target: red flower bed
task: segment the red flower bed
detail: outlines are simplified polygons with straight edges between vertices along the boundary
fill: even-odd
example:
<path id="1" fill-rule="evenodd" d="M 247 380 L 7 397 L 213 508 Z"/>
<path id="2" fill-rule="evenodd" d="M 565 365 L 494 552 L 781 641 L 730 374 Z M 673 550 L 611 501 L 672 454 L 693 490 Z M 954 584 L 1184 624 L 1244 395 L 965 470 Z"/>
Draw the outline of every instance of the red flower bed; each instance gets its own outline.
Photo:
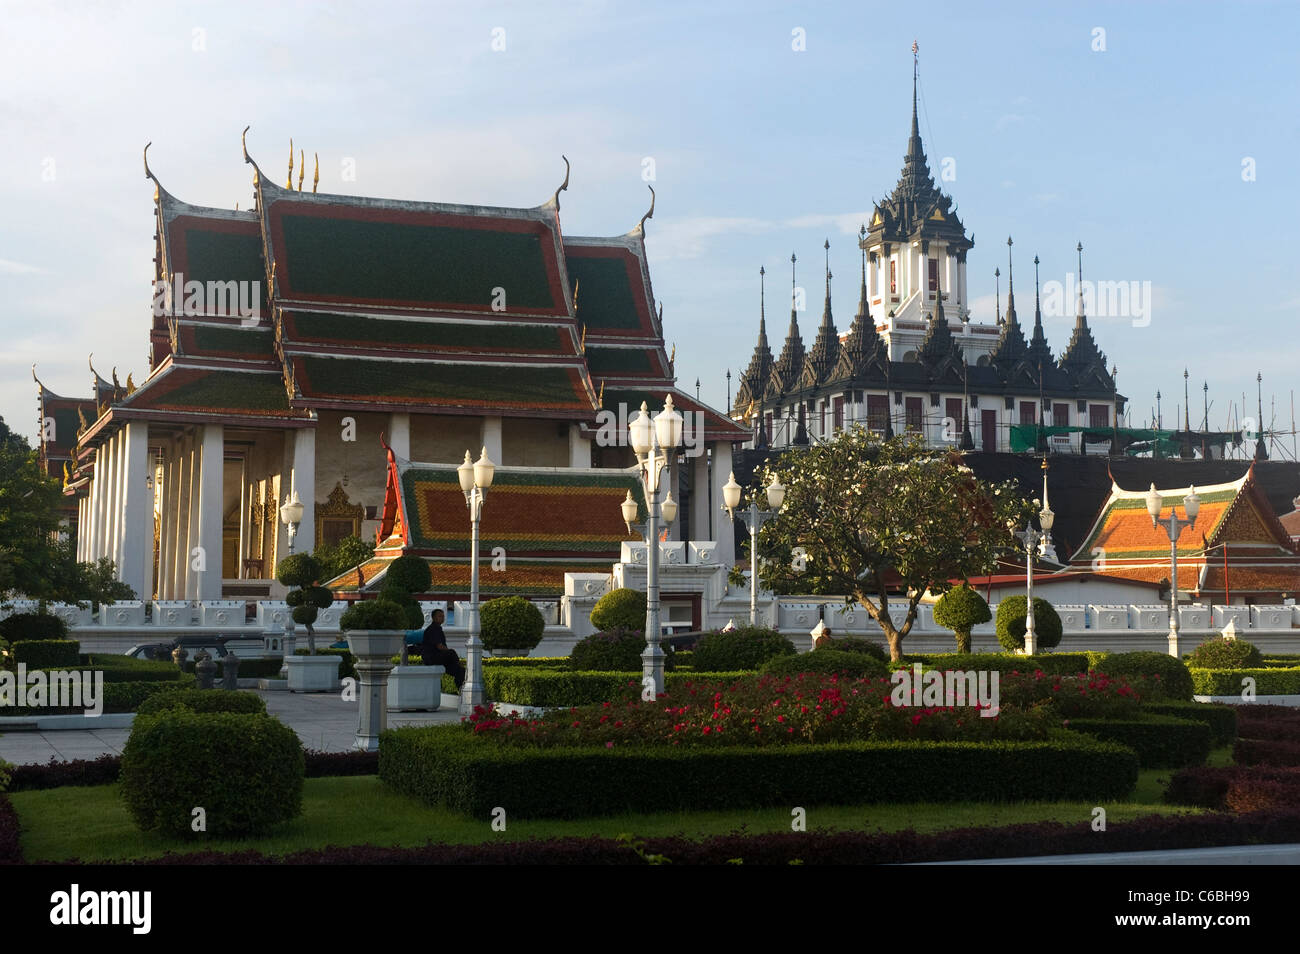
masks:
<path id="1" fill-rule="evenodd" d="M 1032 673 L 1003 673 L 1000 688 L 1003 705 L 1025 708 L 1049 702 L 1062 718 L 1133 718 L 1139 711 L 1141 695 L 1124 677 L 1111 677 L 1099 672 L 1083 673 L 1073 676 L 1050 675 L 1038 670 Z"/>
<path id="2" fill-rule="evenodd" d="M 566 710 L 534 719 L 503 717 L 481 708 L 468 720 L 469 730 L 504 744 L 528 746 L 670 744 L 686 746 L 767 745 L 865 740 L 948 740 L 1041 739 L 1060 722 L 1055 713 L 1044 707 L 1001 712 L 993 717 L 982 717 L 977 707 L 895 707 L 890 698 L 893 686 L 889 679 L 855 679 L 833 674 L 808 673 L 793 677 L 762 676 L 727 682 L 686 682 L 682 688 L 653 702 L 630 700 Z"/>

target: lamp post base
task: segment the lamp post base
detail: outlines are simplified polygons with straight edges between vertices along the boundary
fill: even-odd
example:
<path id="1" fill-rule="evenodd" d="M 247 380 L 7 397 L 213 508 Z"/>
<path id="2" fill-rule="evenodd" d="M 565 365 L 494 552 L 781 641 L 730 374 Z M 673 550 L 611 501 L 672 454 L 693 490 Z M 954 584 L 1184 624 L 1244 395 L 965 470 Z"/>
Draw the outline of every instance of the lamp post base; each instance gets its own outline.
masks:
<path id="1" fill-rule="evenodd" d="M 1168 635 L 1168 654 L 1176 659 L 1180 658 L 1179 643 L 1179 634 L 1175 631 L 1171 631 Z"/>

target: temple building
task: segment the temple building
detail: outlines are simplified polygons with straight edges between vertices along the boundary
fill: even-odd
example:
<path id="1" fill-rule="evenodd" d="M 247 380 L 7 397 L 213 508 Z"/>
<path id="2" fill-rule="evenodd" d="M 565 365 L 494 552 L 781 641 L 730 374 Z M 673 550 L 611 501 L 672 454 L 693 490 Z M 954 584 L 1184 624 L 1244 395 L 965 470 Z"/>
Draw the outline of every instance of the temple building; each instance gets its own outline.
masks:
<path id="1" fill-rule="evenodd" d="M 824 308 L 811 350 L 805 350 L 794 296 L 786 339 L 775 359 L 767 337 L 764 292 L 760 287 L 759 336 L 747 370 L 742 374 L 731 416 L 750 429 L 749 448 L 779 448 L 827 438 L 856 422 L 883 434 L 917 433 L 929 444 L 998 452 L 1033 450 L 1108 453 L 1125 402 L 1088 325 L 1081 284 L 1073 334 L 1064 352 L 1055 357 L 1044 335 L 1035 256 L 1035 293 L 1032 331 L 1027 339 L 1015 304 L 1010 237 L 1008 241 L 1008 297 L 995 325 L 971 321 L 966 271 L 967 253 L 973 246 L 950 198 L 936 187 L 919 137 L 915 75 L 911 127 L 901 176 L 891 195 L 877 204 L 859 234 L 861 265 L 857 309 L 845 335 L 838 331 L 833 317 L 830 268 L 826 268 Z"/>
<path id="2" fill-rule="evenodd" d="M 1256 482 L 1253 462 L 1242 477 L 1234 481 L 1196 488 L 1201 503 L 1195 524 L 1181 530 L 1177 540 L 1178 566 L 1177 586 L 1181 597 L 1216 604 L 1279 604 L 1300 592 L 1300 550 Z M 1110 578 L 1167 584 L 1171 575 L 1170 544 L 1165 526 L 1153 527 L 1146 503 L 1147 490 L 1123 490 L 1113 481 L 1111 492 L 1083 542 L 1070 559 L 1073 567 Z M 1184 499 L 1193 488 L 1159 489 L 1166 521 L 1170 505 L 1178 508 L 1180 517 L 1185 515 Z"/>
<path id="3" fill-rule="evenodd" d="M 37 383 L 58 429 L 42 450 L 51 462 L 68 464 L 65 491 L 75 502 L 79 559 L 109 556 L 142 599 L 256 598 L 271 595 L 274 567 L 291 549 L 277 510 L 295 492 L 305 508 L 292 548 L 299 553 L 353 534 L 430 557 L 440 597 L 468 593 L 469 522 L 462 497 L 423 493 L 443 486 L 466 451 L 484 448 L 501 475 L 484 511 L 483 557 L 499 547 L 518 560 L 511 593 L 560 593 L 565 569 L 616 561 L 627 533 L 618 505 L 636 482 L 625 422 L 645 402 L 657 413 L 668 394 L 684 417 L 688 443 L 665 483 L 683 503 L 670 535 L 731 542 L 730 524 L 714 505 L 730 472 L 732 444 L 747 439 L 747 430 L 678 389 L 652 292 L 644 241 L 646 214 L 627 235 L 608 237 L 567 237 L 560 228 L 560 187 L 540 207 L 503 208 L 329 195 L 303 191 L 305 156 L 294 189 L 292 151 L 286 187 L 273 183 L 244 149 L 253 172 L 254 206 L 244 211 L 193 206 L 171 195 L 145 163 L 154 186 L 155 290 L 148 373 L 123 385 L 99 378 L 76 427 L 61 399 Z M 397 521 L 393 480 L 408 490 L 413 509 Z"/>

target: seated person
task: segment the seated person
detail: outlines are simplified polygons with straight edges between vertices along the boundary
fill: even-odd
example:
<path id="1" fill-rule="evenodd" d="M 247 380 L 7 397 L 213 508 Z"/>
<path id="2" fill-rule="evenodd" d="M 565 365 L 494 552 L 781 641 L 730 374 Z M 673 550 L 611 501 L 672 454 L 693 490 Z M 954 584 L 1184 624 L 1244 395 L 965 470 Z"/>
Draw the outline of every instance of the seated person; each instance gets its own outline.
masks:
<path id="1" fill-rule="evenodd" d="M 453 676 L 458 691 L 461 687 L 465 674 L 458 655 L 446 646 L 442 625 L 445 615 L 443 610 L 435 609 L 432 614 L 432 621 L 424 632 L 422 660 L 425 665 L 442 665 L 445 671 Z"/>

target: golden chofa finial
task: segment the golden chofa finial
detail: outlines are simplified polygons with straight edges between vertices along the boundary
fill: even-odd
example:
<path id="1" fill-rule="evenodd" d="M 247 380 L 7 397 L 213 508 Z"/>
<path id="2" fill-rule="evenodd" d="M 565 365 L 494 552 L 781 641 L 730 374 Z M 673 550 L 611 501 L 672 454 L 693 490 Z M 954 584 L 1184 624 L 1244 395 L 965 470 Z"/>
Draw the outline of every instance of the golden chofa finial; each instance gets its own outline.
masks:
<path id="1" fill-rule="evenodd" d="M 303 182 L 305 178 L 305 151 L 300 150 L 300 162 L 298 186 L 298 192 L 302 191 Z"/>
<path id="2" fill-rule="evenodd" d="M 314 154 L 315 158 L 315 167 L 313 181 L 313 194 L 316 193 L 320 177 L 319 168 L 319 158 L 318 154 Z"/>
<path id="3" fill-rule="evenodd" d="M 293 141 L 291 137 L 290 143 L 288 167 L 288 179 L 286 185 L 286 189 L 293 190 L 293 180 L 292 182 L 294 164 L 293 157 Z"/>

